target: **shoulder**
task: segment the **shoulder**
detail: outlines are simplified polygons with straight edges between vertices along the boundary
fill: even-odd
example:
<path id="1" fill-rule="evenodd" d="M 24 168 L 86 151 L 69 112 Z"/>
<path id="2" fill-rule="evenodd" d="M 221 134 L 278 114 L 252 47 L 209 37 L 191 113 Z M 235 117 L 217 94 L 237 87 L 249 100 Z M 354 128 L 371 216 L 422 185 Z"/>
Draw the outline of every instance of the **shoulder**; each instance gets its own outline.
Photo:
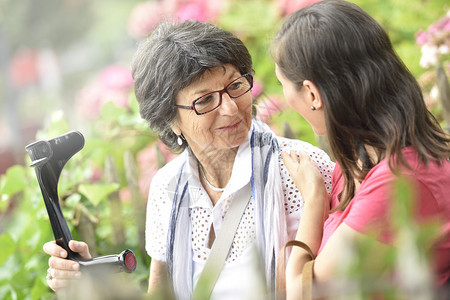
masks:
<path id="1" fill-rule="evenodd" d="M 437 203 L 448 210 L 450 215 L 450 206 L 447 201 L 448 197 L 448 188 L 450 185 L 450 161 L 444 160 L 438 162 L 430 160 L 427 164 L 419 160 L 416 152 L 412 147 L 408 147 L 401 151 L 410 168 L 400 165 L 397 170 L 402 177 L 408 180 L 410 186 L 419 197 L 418 199 L 430 201 L 433 197 Z M 384 185 L 392 189 L 397 183 L 399 178 L 398 174 L 393 174 L 385 159 L 379 165 L 375 166 L 367 176 L 368 180 L 371 180 L 372 185 L 377 186 L 375 187 Z"/>
<path id="2" fill-rule="evenodd" d="M 292 150 L 298 152 L 303 151 L 307 153 L 316 164 L 321 171 L 326 169 L 328 174 L 331 180 L 331 174 L 334 168 L 335 164 L 331 159 L 327 153 L 323 150 L 307 142 L 299 140 L 294 139 L 290 139 L 283 137 L 277 137 L 277 142 L 278 140 L 280 154 L 283 152 L 288 152 Z"/>
<path id="3" fill-rule="evenodd" d="M 277 136 L 277 140 L 280 148 L 280 152 L 285 152 L 293 150 L 297 151 L 303 151 L 307 152 L 314 160 L 314 157 L 319 158 L 323 158 L 331 161 L 327 153 L 323 150 L 307 142 L 295 139 L 290 139 L 283 137 L 281 137 Z"/>
<path id="4" fill-rule="evenodd" d="M 279 161 L 281 168 L 282 173 L 285 171 L 287 177 L 286 180 L 289 181 L 290 179 L 290 175 L 285 168 L 283 160 L 281 156 L 281 152 L 289 152 L 292 150 L 296 151 L 297 153 L 301 152 L 305 152 L 309 155 L 316 165 L 323 177 L 328 194 L 331 193 L 331 189 L 332 187 L 331 182 L 332 174 L 336 163 L 333 162 L 325 151 L 307 142 L 299 140 L 284 138 L 286 137 L 276 137 L 279 145 Z"/>

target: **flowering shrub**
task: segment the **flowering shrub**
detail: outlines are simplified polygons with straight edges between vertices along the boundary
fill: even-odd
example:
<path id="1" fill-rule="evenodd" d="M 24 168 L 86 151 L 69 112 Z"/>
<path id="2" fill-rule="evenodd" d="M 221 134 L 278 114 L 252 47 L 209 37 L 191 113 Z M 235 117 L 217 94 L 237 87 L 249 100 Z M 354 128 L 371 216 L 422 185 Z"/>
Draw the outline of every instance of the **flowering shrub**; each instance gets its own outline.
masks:
<path id="1" fill-rule="evenodd" d="M 431 25 L 425 30 L 420 30 L 416 36 L 416 41 L 417 45 L 421 46 L 421 51 L 422 55 L 420 61 L 420 65 L 427 70 L 418 80 L 421 87 L 424 93 L 424 98 L 427 105 L 440 120 L 446 119 L 448 129 L 450 125 L 448 118 L 449 112 L 444 111 L 449 104 L 441 102 L 450 100 L 450 95 L 445 96 L 441 93 L 446 93 L 446 88 L 441 87 L 439 91 L 436 68 L 442 68 L 441 75 L 450 76 L 450 9 L 447 14 Z"/>
<path id="2" fill-rule="evenodd" d="M 130 16 L 128 24 L 128 31 L 131 36 L 139 40 L 144 38 L 161 21 L 169 18 L 181 21 L 192 19 L 199 21 L 204 21 L 215 22 L 221 11 L 224 3 L 224 1 L 216 0 L 170 0 L 168 1 L 148 1 L 140 3 L 134 8 Z"/>
<path id="3" fill-rule="evenodd" d="M 435 66 L 439 63 L 447 60 L 450 53 L 450 9 L 446 15 L 436 22 L 430 25 L 427 30 L 422 30 L 417 33 L 416 40 L 417 44 L 421 46 L 422 56 L 420 61 L 420 65 L 425 68 L 428 68 L 432 66 Z"/>
<path id="4" fill-rule="evenodd" d="M 282 16 L 285 16 L 290 14 L 304 7 L 320 1 L 321 0 L 275 0 L 276 5 L 279 7 Z"/>
<path id="5" fill-rule="evenodd" d="M 112 65 L 103 70 L 97 80 L 82 89 L 78 94 L 76 98 L 76 106 L 81 116 L 85 118 L 92 119 L 98 118 L 101 109 L 105 103 L 111 101 L 117 105 L 117 106 L 127 108 L 129 105 L 129 94 L 133 85 L 133 81 L 130 68 L 116 65 Z"/>

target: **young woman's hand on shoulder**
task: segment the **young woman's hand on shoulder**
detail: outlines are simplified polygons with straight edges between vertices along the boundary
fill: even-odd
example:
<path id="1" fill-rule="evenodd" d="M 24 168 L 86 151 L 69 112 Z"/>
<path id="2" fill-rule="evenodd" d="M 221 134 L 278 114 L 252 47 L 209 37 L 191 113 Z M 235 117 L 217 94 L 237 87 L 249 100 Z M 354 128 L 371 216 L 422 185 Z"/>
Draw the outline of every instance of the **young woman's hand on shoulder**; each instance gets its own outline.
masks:
<path id="1" fill-rule="evenodd" d="M 322 176 L 319 170 L 311 159 L 307 153 L 302 151 L 298 153 L 292 150 L 290 153 L 283 152 L 281 155 L 286 167 L 305 201 L 313 197 L 316 192 L 326 191 L 324 181 Z"/>

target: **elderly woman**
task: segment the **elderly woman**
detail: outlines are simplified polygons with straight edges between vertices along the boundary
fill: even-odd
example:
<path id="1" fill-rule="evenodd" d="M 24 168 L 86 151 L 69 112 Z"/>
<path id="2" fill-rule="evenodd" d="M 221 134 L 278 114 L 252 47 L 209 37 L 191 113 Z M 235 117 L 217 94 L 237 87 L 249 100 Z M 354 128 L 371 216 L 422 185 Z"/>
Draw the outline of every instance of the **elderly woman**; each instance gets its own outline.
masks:
<path id="1" fill-rule="evenodd" d="M 251 56 L 242 42 L 233 35 L 212 25 L 193 21 L 187 21 L 179 24 L 162 23 L 138 49 L 133 62 L 133 73 L 136 94 L 142 116 L 159 135 L 162 141 L 175 152 L 183 152 L 178 157 L 159 170 L 152 180 L 147 207 L 146 248 L 152 259 L 150 270 L 149 292 L 159 286 L 167 273 L 177 298 L 186 299 L 190 298 L 216 240 L 222 231 L 232 230 L 221 225 L 238 197 L 249 202 L 239 216 L 240 221 L 229 249 L 226 249 L 226 259 L 211 296 L 218 299 L 249 299 L 259 281 L 267 285 L 273 292 L 277 254 L 284 243 L 295 236 L 302 210 L 303 201 L 283 163 L 280 152 L 294 150 L 308 153 L 319 169 L 329 192 L 331 188 L 330 179 L 334 164 L 323 151 L 307 143 L 275 136 L 266 125 L 252 117 L 252 97 L 250 91 L 253 85 Z M 44 246 L 45 251 L 53 256 L 49 261 L 51 278 L 47 282 L 55 291 L 66 283 L 65 279 L 77 274 L 78 263 L 62 259 L 61 249 L 51 241 Z M 72 242 L 73 249 L 89 258 L 87 246 L 83 243 Z"/>

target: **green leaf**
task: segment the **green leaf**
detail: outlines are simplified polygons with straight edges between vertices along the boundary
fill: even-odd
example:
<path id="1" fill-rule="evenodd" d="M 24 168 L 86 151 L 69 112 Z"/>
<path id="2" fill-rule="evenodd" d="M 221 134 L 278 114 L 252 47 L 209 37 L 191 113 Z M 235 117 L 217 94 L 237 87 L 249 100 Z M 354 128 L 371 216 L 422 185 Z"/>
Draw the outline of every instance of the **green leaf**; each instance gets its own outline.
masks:
<path id="1" fill-rule="evenodd" d="M 129 105 L 132 112 L 137 116 L 139 116 L 139 111 L 140 111 L 138 102 L 136 98 L 136 96 L 134 92 L 131 92 L 129 98 Z"/>
<path id="2" fill-rule="evenodd" d="M 68 207 L 75 208 L 82 198 L 80 194 L 76 193 L 72 194 L 66 198 L 65 203 Z"/>
<path id="3" fill-rule="evenodd" d="M 6 173 L 1 182 L 0 190 L 0 194 L 13 195 L 27 187 L 26 173 L 23 166 L 16 165 L 9 168 Z"/>
<path id="4" fill-rule="evenodd" d="M 127 112 L 125 108 L 117 106 L 117 105 L 110 101 L 106 102 L 108 103 L 105 103 L 101 110 L 101 118 L 106 121 L 112 122 L 116 122 L 119 118 Z"/>
<path id="5" fill-rule="evenodd" d="M 2 265 L 9 257 L 9 256 L 15 252 L 15 243 L 13 239 L 9 233 L 3 233 L 0 237 L 0 243 L 1 247 L 0 256 L 0 265 Z"/>
<path id="6" fill-rule="evenodd" d="M 50 117 L 50 123 L 48 127 L 47 127 L 45 131 L 38 132 L 37 136 L 37 140 L 41 140 L 44 139 L 46 140 L 54 138 L 63 134 L 64 134 L 69 131 L 69 125 L 62 111 L 54 111 Z"/>
<path id="7" fill-rule="evenodd" d="M 0 299 L 10 299 L 12 300 L 17 299 L 17 295 L 11 283 L 9 283 L 7 284 L 2 286 L 1 284 L 0 287 Z"/>
<path id="8" fill-rule="evenodd" d="M 95 207 L 104 199 L 111 193 L 118 190 L 119 186 L 118 184 L 82 184 L 79 188 L 79 192 L 85 196 Z"/>
<path id="9" fill-rule="evenodd" d="M 47 285 L 43 282 L 42 276 L 37 276 L 33 286 L 31 290 L 31 299 L 43 299 L 43 295 L 49 294 L 48 290 L 49 290 Z"/>
<path id="10" fill-rule="evenodd" d="M 10 197 L 8 195 L 2 194 L 0 192 L 0 212 L 4 212 L 8 207 L 10 202 Z"/>

